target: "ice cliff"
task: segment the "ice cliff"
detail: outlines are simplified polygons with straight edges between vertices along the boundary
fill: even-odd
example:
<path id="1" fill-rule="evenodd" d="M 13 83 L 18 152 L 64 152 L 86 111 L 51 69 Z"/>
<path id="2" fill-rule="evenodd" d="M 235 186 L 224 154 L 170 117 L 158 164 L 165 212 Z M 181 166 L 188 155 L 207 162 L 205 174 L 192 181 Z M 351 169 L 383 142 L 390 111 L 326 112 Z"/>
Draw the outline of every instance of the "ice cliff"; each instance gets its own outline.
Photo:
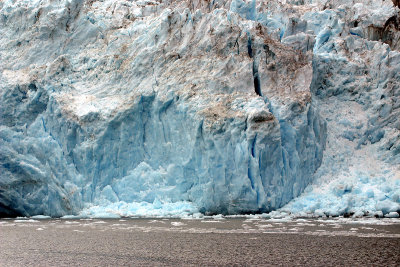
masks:
<path id="1" fill-rule="evenodd" d="M 62 0 L 24 1 L 0 1 L 0 216 L 41 214 L 55 216 L 78 214 L 90 216 L 181 215 L 199 212 L 211 214 L 233 214 L 271 211 L 280 208 L 287 213 L 337 215 L 348 213 L 383 215 L 400 210 L 400 58 L 399 9 L 390 1 L 283 1 L 201 1 Z"/>

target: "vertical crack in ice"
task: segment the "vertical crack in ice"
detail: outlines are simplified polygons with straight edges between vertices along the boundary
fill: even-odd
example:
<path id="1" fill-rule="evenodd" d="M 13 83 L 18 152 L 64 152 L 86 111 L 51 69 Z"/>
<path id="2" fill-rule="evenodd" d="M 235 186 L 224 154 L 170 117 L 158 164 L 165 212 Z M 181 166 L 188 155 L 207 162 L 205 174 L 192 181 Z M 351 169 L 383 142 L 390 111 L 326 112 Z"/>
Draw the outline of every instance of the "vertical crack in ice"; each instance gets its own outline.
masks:
<path id="1" fill-rule="evenodd" d="M 250 58 L 254 58 L 253 57 L 252 42 L 251 35 L 248 33 L 247 32 L 248 38 L 247 45 L 248 51 L 248 55 Z"/>
<path id="2" fill-rule="evenodd" d="M 237 47 L 237 55 L 241 54 L 240 53 L 240 50 L 239 39 L 241 35 L 241 31 L 240 31 L 238 36 L 235 41 L 234 47 L 238 46 Z"/>
<path id="3" fill-rule="evenodd" d="M 47 131 L 46 125 L 43 118 L 41 118 L 43 128 L 46 133 Z"/>
<path id="4" fill-rule="evenodd" d="M 251 147 L 251 154 L 254 159 L 255 157 L 255 148 L 257 136 L 257 134 L 256 134 L 252 142 Z"/>
<path id="5" fill-rule="evenodd" d="M 163 136 L 165 144 L 167 142 L 166 131 L 164 120 L 163 117 L 163 113 L 165 117 L 169 116 L 167 114 L 167 110 L 170 108 L 174 101 L 174 98 L 171 98 L 162 104 L 161 108 L 159 109 L 159 113 L 158 117 L 162 127 Z"/>
<path id="6" fill-rule="evenodd" d="M 248 173 L 248 177 L 250 181 L 251 185 L 251 187 L 254 191 L 254 186 L 253 175 L 251 169 L 251 160 L 249 159 Z"/>
<path id="7" fill-rule="evenodd" d="M 253 66 L 252 71 L 253 69 L 253 75 L 254 85 L 255 91 L 257 95 L 262 96 L 261 87 L 261 83 L 259 74 L 258 69 L 258 64 L 256 59 L 254 59 L 253 62 Z"/>
<path id="8" fill-rule="evenodd" d="M 146 146 L 147 124 L 150 117 L 151 119 L 151 109 L 150 107 L 153 102 L 155 95 L 147 96 L 143 96 L 143 94 L 140 98 L 141 107 L 141 111 L 142 131 L 142 147 L 146 158 L 150 158 L 151 157 L 147 150 Z"/>
<path id="9" fill-rule="evenodd" d="M 255 92 L 257 95 L 262 96 L 261 87 L 261 83 L 259 75 L 258 66 L 258 60 L 255 58 L 252 46 L 252 39 L 250 34 L 248 32 L 248 39 L 247 43 L 248 53 L 249 57 L 253 59 L 252 66 L 252 72 L 254 84 L 254 88 Z"/>
<path id="10" fill-rule="evenodd" d="M 248 177 L 250 181 L 251 185 L 251 187 L 254 191 L 255 188 L 255 185 L 253 169 L 253 163 L 252 163 L 255 159 L 255 153 L 256 153 L 255 149 L 257 137 L 257 135 L 256 133 L 253 140 L 252 140 L 250 149 L 251 155 L 252 157 L 249 158 L 248 169 Z M 260 162 L 258 162 L 258 165 L 260 165 Z M 258 204 L 258 199 L 257 202 Z"/>

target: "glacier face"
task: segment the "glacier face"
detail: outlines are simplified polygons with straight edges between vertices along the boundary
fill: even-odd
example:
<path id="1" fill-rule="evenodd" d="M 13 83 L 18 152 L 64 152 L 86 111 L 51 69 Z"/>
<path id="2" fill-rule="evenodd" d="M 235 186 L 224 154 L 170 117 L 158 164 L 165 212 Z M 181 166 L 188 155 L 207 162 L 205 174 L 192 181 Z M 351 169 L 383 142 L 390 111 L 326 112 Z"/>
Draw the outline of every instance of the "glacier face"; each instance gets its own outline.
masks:
<path id="1" fill-rule="evenodd" d="M 360 1 L 354 6 L 342 1 L 333 1 L 328 5 L 322 1 L 140 1 L 45 1 L 4 1 L 0 3 L 0 60 L 0 115 L 0 214 L 5 215 L 43 215 L 58 216 L 77 213 L 101 216 L 118 215 L 160 215 L 190 214 L 195 212 L 232 214 L 269 211 L 280 208 L 307 189 L 302 196 L 283 208 L 290 212 L 323 212 L 334 215 L 352 211 L 399 210 L 399 93 L 398 10 L 388 1 Z M 340 190 L 343 181 L 356 188 L 362 175 L 365 186 L 358 190 Z M 365 168 L 366 160 L 374 163 L 375 168 Z M 348 197 L 361 196 L 361 200 L 347 201 Z M 331 191 L 335 198 L 326 197 Z"/>

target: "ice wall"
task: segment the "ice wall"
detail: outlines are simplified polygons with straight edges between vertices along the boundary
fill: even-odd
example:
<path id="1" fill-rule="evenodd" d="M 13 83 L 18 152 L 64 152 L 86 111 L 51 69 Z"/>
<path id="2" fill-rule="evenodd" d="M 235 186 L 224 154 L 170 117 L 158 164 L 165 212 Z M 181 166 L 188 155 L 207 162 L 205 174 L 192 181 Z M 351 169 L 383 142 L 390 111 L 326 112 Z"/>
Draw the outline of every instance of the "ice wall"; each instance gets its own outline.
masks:
<path id="1" fill-rule="evenodd" d="M 359 1 L 354 5 L 344 1 L 108 1 L 4 1 L 0 3 L 0 137 L 0 215 L 50 215 L 83 214 L 91 216 L 180 215 L 198 212 L 231 214 L 270 211 L 281 207 L 307 189 L 301 205 L 288 204 L 287 212 L 315 212 L 317 208 L 308 202 L 307 194 L 333 180 L 352 178 L 356 170 L 365 170 L 365 160 L 373 161 L 385 184 L 396 183 L 399 159 L 398 78 L 398 10 L 388 1 Z M 387 194 L 393 211 L 398 201 L 396 187 L 390 186 Z M 323 214 L 330 204 L 319 206 L 318 214 Z M 337 213 L 352 212 L 352 206 Z M 377 175 L 376 170 L 365 175 Z M 368 205 L 356 204 L 362 209 Z M 340 203 L 342 195 L 336 194 Z"/>
<path id="2" fill-rule="evenodd" d="M 276 84 L 292 83 L 297 94 L 292 95 L 281 88 L 263 87 L 273 73 L 266 73 L 265 38 L 251 22 L 227 10 L 214 7 L 192 10 L 178 3 L 116 1 L 96 2 L 67 1 L 58 3 L 43 1 L 6 1 L 1 6 L 2 60 L 1 89 L 1 156 L 0 201 L 2 214 L 43 215 L 59 216 L 76 213 L 93 205 L 104 207 L 113 205 L 118 213 L 118 205 L 145 203 L 164 206 L 170 203 L 190 203 L 196 210 L 206 213 L 235 213 L 268 211 L 280 207 L 299 194 L 312 180 L 312 174 L 321 163 L 326 133 L 325 124 L 311 102 L 309 86 L 295 88 L 295 77 L 284 77 L 284 71 L 276 71 Z M 295 57 L 295 51 L 288 48 L 290 55 L 280 54 L 282 44 L 270 39 L 269 51 L 277 51 L 275 60 L 288 57 L 312 70 L 310 62 Z M 256 93 L 256 81 L 261 92 Z"/>

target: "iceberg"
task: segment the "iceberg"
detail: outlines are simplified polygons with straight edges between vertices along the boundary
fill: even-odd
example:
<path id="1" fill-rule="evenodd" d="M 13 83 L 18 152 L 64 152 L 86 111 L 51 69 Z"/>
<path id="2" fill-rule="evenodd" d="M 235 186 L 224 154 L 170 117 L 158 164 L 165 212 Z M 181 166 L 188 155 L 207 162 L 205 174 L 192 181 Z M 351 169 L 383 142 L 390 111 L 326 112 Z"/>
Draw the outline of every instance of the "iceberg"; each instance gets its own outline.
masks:
<path id="1" fill-rule="evenodd" d="M 361 1 L 353 6 L 344 1 L 332 1 L 329 7 L 322 1 L 135 1 L 24 0 L 0 2 L 0 216 L 29 216 L 40 215 L 56 217 L 75 215 L 94 217 L 135 216 L 187 216 L 193 214 L 235 214 L 268 212 L 281 208 L 289 213 L 325 212 L 334 215 L 361 210 L 391 214 L 399 210 L 400 121 L 399 96 L 398 8 L 388 1 Z M 344 208 L 342 204 L 348 194 L 361 197 Z M 355 190 L 340 192 L 341 184 L 347 184 Z M 332 198 L 324 199 L 324 192 L 332 194 Z M 316 208 L 314 202 L 323 203 Z"/>

